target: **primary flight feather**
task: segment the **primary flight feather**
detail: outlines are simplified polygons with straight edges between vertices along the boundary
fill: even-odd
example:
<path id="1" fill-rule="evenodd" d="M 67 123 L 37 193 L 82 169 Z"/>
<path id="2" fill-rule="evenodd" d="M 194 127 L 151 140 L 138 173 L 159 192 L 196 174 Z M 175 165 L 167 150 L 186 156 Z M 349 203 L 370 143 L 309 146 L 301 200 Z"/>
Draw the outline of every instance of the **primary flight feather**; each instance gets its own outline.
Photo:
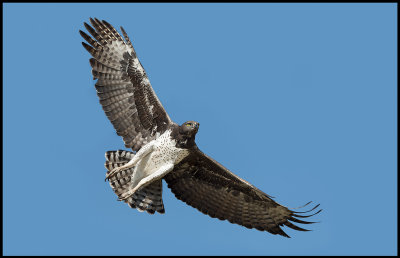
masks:
<path id="1" fill-rule="evenodd" d="M 251 184 L 235 175 L 219 163 L 199 150 L 195 142 L 195 137 L 199 127 L 199 122 L 189 121 L 179 125 L 172 121 L 153 90 L 147 75 L 140 62 L 125 30 L 121 27 L 122 37 L 115 28 L 106 21 L 90 18 L 91 25 L 84 23 L 85 27 L 91 36 L 80 30 L 80 34 L 88 43 L 82 42 L 84 48 L 93 56 L 90 60 L 93 78 L 98 80 L 95 85 L 102 107 L 118 134 L 122 137 L 127 148 L 132 148 L 133 152 L 123 150 L 106 152 L 106 178 L 119 198 L 133 208 L 153 214 L 165 212 L 162 197 L 162 180 L 163 178 L 176 197 L 207 215 L 247 227 L 289 237 L 280 227 L 287 226 L 295 230 L 308 231 L 292 223 L 308 224 L 313 223 L 299 219 L 312 216 L 320 212 L 319 210 L 313 214 L 302 214 L 315 210 L 319 205 L 306 212 L 297 212 L 279 204 L 266 194 Z"/>

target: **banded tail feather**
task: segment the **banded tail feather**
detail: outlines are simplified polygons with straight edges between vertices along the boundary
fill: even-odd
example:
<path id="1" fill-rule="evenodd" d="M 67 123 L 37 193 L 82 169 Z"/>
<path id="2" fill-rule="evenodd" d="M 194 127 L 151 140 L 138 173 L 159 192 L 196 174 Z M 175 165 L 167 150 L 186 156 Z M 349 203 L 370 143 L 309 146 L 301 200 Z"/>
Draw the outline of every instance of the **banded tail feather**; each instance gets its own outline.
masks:
<path id="1" fill-rule="evenodd" d="M 150 214 L 154 214 L 156 212 L 165 213 L 165 211 L 162 199 L 162 180 L 160 179 L 144 187 L 137 190 L 131 197 L 124 201 L 132 208 L 135 208 L 141 212 L 145 211 Z M 125 192 L 129 191 L 131 184 L 131 177 L 134 171 L 134 167 L 118 172 L 109 178 L 110 185 L 114 192 L 119 196 Z M 106 176 L 114 168 L 122 166 L 130 161 L 135 154 L 131 152 L 123 150 L 118 150 L 116 151 L 107 151 L 105 155 L 106 159 L 105 166 L 107 170 Z"/>

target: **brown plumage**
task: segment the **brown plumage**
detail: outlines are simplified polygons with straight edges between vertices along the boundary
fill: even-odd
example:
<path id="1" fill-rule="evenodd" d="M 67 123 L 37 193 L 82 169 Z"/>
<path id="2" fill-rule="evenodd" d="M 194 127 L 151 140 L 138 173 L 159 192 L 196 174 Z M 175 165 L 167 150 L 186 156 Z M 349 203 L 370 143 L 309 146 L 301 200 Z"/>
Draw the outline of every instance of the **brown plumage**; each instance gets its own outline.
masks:
<path id="1" fill-rule="evenodd" d="M 181 200 L 197 209 L 203 213 L 213 217 L 250 228 L 255 228 L 262 231 L 267 231 L 271 233 L 289 237 L 280 227 L 284 225 L 296 230 L 309 231 L 293 224 L 289 221 L 305 224 L 314 223 L 300 220 L 295 217 L 308 217 L 313 215 L 304 216 L 277 203 L 266 194 L 251 184 L 235 175 L 216 161 L 206 155 L 196 148 L 192 150 L 190 155 L 179 163 L 170 174 L 164 177 L 169 187 L 176 197 Z M 316 205 L 311 211 L 317 208 L 320 205 Z M 322 210 L 318 210 L 315 214 L 319 213 Z"/>
<path id="2" fill-rule="evenodd" d="M 93 79 L 98 79 L 95 87 L 104 111 L 116 130 L 118 135 L 122 136 L 126 147 L 131 148 L 135 151 L 139 150 L 141 146 L 156 138 L 156 132 L 162 134 L 172 122 L 154 92 L 146 74 L 140 62 L 137 57 L 129 38 L 124 32 L 125 41 L 120 35 L 110 24 L 105 21 L 101 21 L 95 18 L 89 20 L 94 28 L 84 22 L 85 27 L 93 37 L 92 38 L 84 32 L 80 31 L 81 36 L 91 45 L 81 42 L 86 50 L 94 57 L 90 59 L 90 64 L 92 68 Z"/>
<path id="3" fill-rule="evenodd" d="M 319 213 L 321 209 L 313 214 L 306 214 L 316 209 L 319 205 L 306 212 L 297 212 L 279 204 L 266 194 L 251 184 L 235 175 L 216 161 L 200 151 L 194 140 L 200 124 L 191 120 L 179 126 L 171 120 L 153 90 L 147 76 L 125 31 L 121 28 L 123 38 L 108 22 L 90 18 L 91 25 L 83 23 L 92 37 L 80 30 L 81 35 L 90 45 L 82 43 L 86 50 L 94 57 L 90 59 L 93 77 L 97 81 L 95 86 L 103 109 L 119 135 L 123 138 L 126 147 L 130 148 L 137 153 L 126 151 L 110 151 L 106 153 L 107 178 L 114 192 L 133 208 L 153 214 L 157 212 L 164 213 L 164 206 L 162 200 L 162 177 L 177 198 L 194 207 L 203 213 L 215 218 L 226 220 L 239 225 L 289 237 L 280 227 L 286 226 L 296 230 L 309 231 L 291 223 L 309 224 L 314 223 L 301 220 Z M 134 185 L 133 178 L 139 182 L 145 181 L 147 185 Z M 137 174 L 135 169 L 140 166 L 144 170 Z M 148 167 L 161 170 L 147 172 Z M 142 174 L 144 178 L 134 178 Z M 172 170 L 163 171 L 167 167 Z"/>

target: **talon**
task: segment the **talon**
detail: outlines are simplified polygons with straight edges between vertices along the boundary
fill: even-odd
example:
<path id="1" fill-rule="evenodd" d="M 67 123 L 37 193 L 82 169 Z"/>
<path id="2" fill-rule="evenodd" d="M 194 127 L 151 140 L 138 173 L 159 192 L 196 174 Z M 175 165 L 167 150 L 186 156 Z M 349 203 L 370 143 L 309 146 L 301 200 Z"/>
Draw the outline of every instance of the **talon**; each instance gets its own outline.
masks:
<path id="1" fill-rule="evenodd" d="M 119 197 L 119 201 L 124 201 L 130 197 L 130 195 L 128 195 L 124 197 Z"/>
<path id="2" fill-rule="evenodd" d="M 119 200 L 122 201 L 124 201 L 131 197 L 136 191 L 137 189 L 135 188 L 133 189 L 132 189 L 127 192 L 123 193 L 119 196 Z"/>
<path id="3" fill-rule="evenodd" d="M 121 169 L 122 171 L 122 167 L 118 167 L 113 169 L 106 175 L 105 181 L 107 181 L 107 179 L 108 179 L 116 173 L 120 171 Z"/>

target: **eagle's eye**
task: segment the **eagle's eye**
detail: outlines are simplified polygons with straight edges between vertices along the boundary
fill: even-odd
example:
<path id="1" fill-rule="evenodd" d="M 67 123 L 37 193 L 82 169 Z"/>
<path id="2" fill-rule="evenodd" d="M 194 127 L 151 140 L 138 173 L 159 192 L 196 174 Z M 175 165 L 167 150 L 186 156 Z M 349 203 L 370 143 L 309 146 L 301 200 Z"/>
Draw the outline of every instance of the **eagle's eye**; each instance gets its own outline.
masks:
<path id="1" fill-rule="evenodd" d="M 187 123 L 186 126 L 188 126 L 188 127 L 192 125 L 191 123 Z"/>

